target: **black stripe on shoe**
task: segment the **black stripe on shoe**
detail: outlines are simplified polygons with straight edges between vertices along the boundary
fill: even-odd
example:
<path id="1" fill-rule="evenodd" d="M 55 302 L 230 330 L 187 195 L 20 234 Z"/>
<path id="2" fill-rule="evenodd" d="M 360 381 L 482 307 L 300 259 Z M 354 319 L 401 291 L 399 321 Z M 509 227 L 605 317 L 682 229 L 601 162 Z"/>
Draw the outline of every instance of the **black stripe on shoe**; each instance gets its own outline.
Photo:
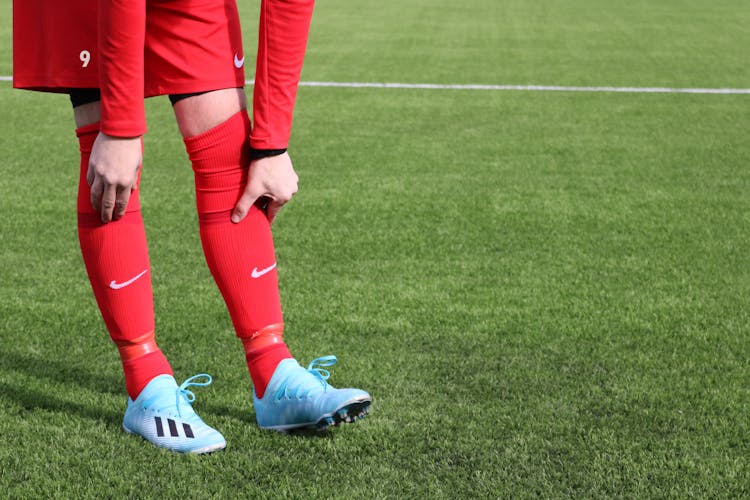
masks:
<path id="1" fill-rule="evenodd" d="M 163 437 L 164 435 L 163 425 L 162 424 L 161 417 L 155 416 L 157 417 L 154 417 L 156 428 L 156 432 L 158 437 Z"/>
<path id="2" fill-rule="evenodd" d="M 187 438 L 194 438 L 194 435 L 192 429 L 189 424 L 185 423 L 183 423 L 183 429 Z"/>
<path id="3" fill-rule="evenodd" d="M 167 419 L 168 425 L 169 425 L 170 433 L 172 437 L 179 437 L 178 431 L 177 429 L 176 422 L 172 419 Z"/>

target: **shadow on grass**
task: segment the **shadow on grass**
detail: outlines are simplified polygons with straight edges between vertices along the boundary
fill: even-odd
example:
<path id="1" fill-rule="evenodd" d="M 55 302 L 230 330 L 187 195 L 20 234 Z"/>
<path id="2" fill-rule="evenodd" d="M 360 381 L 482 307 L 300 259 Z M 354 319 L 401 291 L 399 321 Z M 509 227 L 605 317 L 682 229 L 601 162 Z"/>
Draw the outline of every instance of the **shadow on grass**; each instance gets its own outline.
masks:
<path id="1" fill-rule="evenodd" d="M 120 377 L 114 374 L 103 376 L 89 371 L 83 362 L 55 360 L 25 353 L 0 350 L 0 370 L 6 374 L 10 372 L 17 372 L 42 381 L 46 380 L 59 384 L 68 385 L 71 389 L 65 392 L 74 396 L 77 387 L 105 395 L 122 397 L 124 406 L 125 394 Z M 110 425 L 119 427 L 122 419 L 122 411 L 107 410 L 94 403 L 89 404 L 71 401 L 56 395 L 57 390 L 50 385 L 48 390 L 31 389 L 20 384 L 16 385 L 7 383 L 0 383 L 0 393 L 2 397 L 16 402 L 26 410 L 45 410 L 58 413 L 75 414 L 85 418 L 102 421 Z M 230 418 L 253 427 L 257 425 L 254 412 L 250 403 L 245 406 L 232 407 L 206 403 L 201 411 Z M 292 438 L 315 439 L 334 438 L 335 431 L 328 429 L 319 432 L 315 429 L 299 429 L 278 433 Z M 265 431 L 271 433 L 276 431 Z"/>
<path id="2" fill-rule="evenodd" d="M 88 363 L 69 359 L 53 359 L 22 353 L 0 350 L 0 369 L 6 371 L 10 370 L 20 372 L 38 379 L 46 379 L 63 384 L 73 385 L 83 387 L 92 391 L 117 395 L 124 395 L 123 381 L 120 376 L 114 374 L 102 375 L 91 372 L 88 367 Z"/>
<path id="3" fill-rule="evenodd" d="M 313 428 L 307 428 L 284 431 L 267 430 L 258 428 L 254 412 L 249 404 L 245 407 L 231 407 L 208 403 L 203 406 L 201 411 L 205 410 L 205 414 L 213 414 L 219 416 L 227 417 L 238 421 L 245 425 L 252 426 L 252 428 L 262 433 L 266 433 L 270 436 L 276 435 L 287 436 L 293 438 L 332 438 L 334 433 L 330 428 L 323 431 L 318 431 Z"/>
<path id="4" fill-rule="evenodd" d="M 117 412 L 94 405 L 81 404 L 59 398 L 49 393 L 0 383 L 0 392 L 3 398 L 8 398 L 17 402 L 26 410 L 45 410 L 67 415 L 71 414 L 94 420 L 101 421 L 114 427 L 120 427 L 122 420 L 122 412 Z"/>
<path id="5" fill-rule="evenodd" d="M 315 439 L 313 438 L 322 439 L 326 438 L 329 439 L 333 439 L 335 435 L 335 431 L 328 428 L 322 431 L 319 431 L 313 428 L 305 428 L 301 429 L 290 430 L 282 433 L 292 438 Z"/>
<path id="6" fill-rule="evenodd" d="M 108 396 L 113 395 L 122 396 L 124 404 L 125 396 L 121 387 L 122 383 L 117 376 L 103 376 L 90 372 L 83 363 L 73 361 L 63 362 L 62 360 L 50 359 L 23 353 L 0 350 L 0 370 L 6 374 L 10 372 L 17 372 L 42 381 L 46 380 L 56 383 L 68 385 L 72 388 L 65 393 L 76 394 L 75 388 L 80 387 Z M 119 426 L 122 418 L 122 413 L 106 410 L 95 404 L 86 404 L 69 401 L 56 395 L 57 389 L 51 386 L 46 390 L 31 389 L 20 384 L 14 385 L 7 383 L 0 384 L 2 396 L 18 402 L 25 410 L 41 409 L 55 412 L 77 414 L 86 418 L 105 421 L 106 423 Z"/>
<path id="7" fill-rule="evenodd" d="M 205 404 L 202 400 L 199 407 L 195 407 L 197 412 L 198 411 L 219 416 L 227 417 L 248 425 L 256 425 L 256 420 L 254 414 L 249 406 L 231 407 L 223 405 L 217 405 L 207 401 Z"/>

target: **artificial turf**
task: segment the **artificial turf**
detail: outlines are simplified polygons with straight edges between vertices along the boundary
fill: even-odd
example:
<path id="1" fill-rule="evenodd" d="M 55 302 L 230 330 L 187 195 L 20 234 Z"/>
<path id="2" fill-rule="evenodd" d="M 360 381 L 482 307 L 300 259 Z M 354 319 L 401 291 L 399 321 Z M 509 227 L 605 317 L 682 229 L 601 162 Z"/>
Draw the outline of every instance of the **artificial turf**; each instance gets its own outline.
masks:
<path id="1" fill-rule="evenodd" d="M 331 383 L 368 389 L 375 399 L 370 418 L 325 434 L 282 435 L 255 427 L 244 356 L 200 251 L 190 169 L 166 98 L 151 100 L 141 198 L 150 245 L 159 341 L 180 380 L 203 370 L 214 375 L 214 385 L 197 391 L 196 411 L 227 436 L 228 449 L 206 457 L 181 456 L 153 448 L 120 430 L 125 398 L 119 362 L 98 314 L 76 245 L 75 202 L 78 160 L 70 108 L 64 96 L 15 91 L 0 82 L 0 214 L 0 437 L 0 490 L 12 497 L 429 497 L 740 497 L 750 495 L 750 365 L 750 257 L 750 95 L 716 95 L 301 88 L 291 149 L 300 178 L 300 191 L 274 224 L 288 343 L 302 362 L 333 352 L 339 357 Z M 643 1 L 607 6 L 595 1 L 420 1 L 379 4 L 334 0 L 318 4 L 304 76 L 305 80 L 749 88 L 750 7 L 739 1 Z M 10 75 L 10 7 L 6 0 L 1 23 L 0 69 Z M 253 54 L 256 2 L 241 2 L 248 54 Z"/>

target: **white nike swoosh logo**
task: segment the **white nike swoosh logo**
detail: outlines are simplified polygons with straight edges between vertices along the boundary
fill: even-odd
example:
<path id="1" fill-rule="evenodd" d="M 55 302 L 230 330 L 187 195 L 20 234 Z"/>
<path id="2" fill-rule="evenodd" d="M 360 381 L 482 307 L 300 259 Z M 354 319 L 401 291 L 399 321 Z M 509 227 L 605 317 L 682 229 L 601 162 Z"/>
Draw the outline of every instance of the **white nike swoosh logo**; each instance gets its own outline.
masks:
<path id="1" fill-rule="evenodd" d="M 114 279 L 110 282 L 109 287 L 112 289 L 117 290 L 128 286 L 137 280 L 149 271 L 146 269 L 134 277 L 127 281 L 121 283 L 117 283 Z"/>
<path id="2" fill-rule="evenodd" d="M 238 67 L 238 69 L 243 67 L 245 59 L 244 55 L 241 60 L 238 56 L 236 52 L 234 55 L 234 64 L 237 69 Z"/>
<path id="3" fill-rule="evenodd" d="M 270 266 L 260 270 L 258 270 L 256 266 L 251 273 L 251 277 L 255 279 L 259 278 L 273 270 L 276 266 L 276 262 L 275 262 Z"/>

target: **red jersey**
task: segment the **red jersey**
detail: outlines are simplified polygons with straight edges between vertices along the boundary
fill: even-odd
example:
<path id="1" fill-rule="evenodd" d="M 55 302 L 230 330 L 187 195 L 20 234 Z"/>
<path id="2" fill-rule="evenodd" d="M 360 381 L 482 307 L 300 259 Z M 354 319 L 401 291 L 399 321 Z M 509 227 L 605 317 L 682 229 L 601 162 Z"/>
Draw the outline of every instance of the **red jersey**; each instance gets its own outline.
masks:
<path id="1" fill-rule="evenodd" d="M 101 88 L 101 130 L 109 135 L 125 137 L 141 135 L 146 131 L 143 98 L 154 95 L 189 93 L 244 86 L 244 55 L 238 17 L 235 0 L 70 0 L 62 3 L 40 0 L 14 0 L 14 87 L 63 92 L 70 88 Z M 260 149 L 281 149 L 287 147 L 298 83 L 305 51 L 314 0 L 262 0 L 253 105 L 252 147 Z"/>

